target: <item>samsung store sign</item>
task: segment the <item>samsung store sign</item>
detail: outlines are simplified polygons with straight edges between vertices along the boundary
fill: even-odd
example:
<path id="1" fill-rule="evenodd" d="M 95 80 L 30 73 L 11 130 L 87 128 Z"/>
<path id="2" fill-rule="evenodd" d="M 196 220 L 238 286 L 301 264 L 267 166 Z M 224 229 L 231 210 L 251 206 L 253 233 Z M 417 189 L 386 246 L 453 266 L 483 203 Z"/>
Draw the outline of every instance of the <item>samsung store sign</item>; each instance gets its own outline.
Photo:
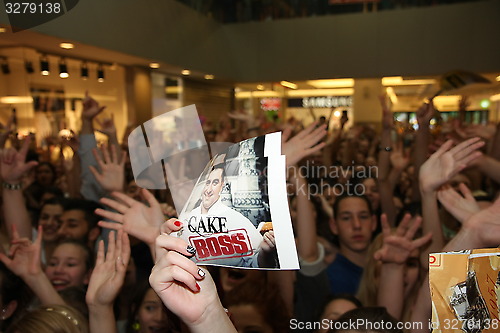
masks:
<path id="1" fill-rule="evenodd" d="M 292 99 L 288 99 L 288 107 L 295 108 L 299 107 L 300 108 L 321 108 L 344 107 L 348 107 L 352 106 L 352 96 L 322 96 L 320 97 L 309 97 Z"/>

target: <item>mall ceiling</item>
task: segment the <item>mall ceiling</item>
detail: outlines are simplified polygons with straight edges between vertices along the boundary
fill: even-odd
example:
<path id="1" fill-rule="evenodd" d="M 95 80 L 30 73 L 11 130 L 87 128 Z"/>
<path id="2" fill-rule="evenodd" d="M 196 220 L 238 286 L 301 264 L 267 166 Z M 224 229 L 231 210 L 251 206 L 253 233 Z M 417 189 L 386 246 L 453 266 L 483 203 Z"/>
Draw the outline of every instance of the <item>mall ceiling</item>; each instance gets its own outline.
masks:
<path id="1" fill-rule="evenodd" d="M 145 0 L 140 2 L 129 0 L 81 1 L 71 10 L 62 16 L 27 31 L 0 34 L 0 47 L 19 45 L 31 47 L 41 51 L 59 54 L 58 41 L 73 41 L 77 47 L 69 52 L 74 56 L 103 62 L 145 66 L 151 61 L 159 62 L 163 72 L 175 74 L 186 68 L 201 78 L 209 74 L 221 79 L 237 82 L 278 82 L 283 79 L 296 81 L 345 77 L 363 78 L 401 75 L 406 76 L 439 75 L 452 69 L 461 69 L 482 73 L 500 72 L 500 44 L 495 42 L 500 30 L 500 1 L 492 0 L 442 6 L 389 11 L 374 13 L 362 13 L 223 25 L 173 0 Z M 9 24 L 4 11 L 0 13 L 0 24 Z M 36 32 L 47 36 L 32 35 Z"/>

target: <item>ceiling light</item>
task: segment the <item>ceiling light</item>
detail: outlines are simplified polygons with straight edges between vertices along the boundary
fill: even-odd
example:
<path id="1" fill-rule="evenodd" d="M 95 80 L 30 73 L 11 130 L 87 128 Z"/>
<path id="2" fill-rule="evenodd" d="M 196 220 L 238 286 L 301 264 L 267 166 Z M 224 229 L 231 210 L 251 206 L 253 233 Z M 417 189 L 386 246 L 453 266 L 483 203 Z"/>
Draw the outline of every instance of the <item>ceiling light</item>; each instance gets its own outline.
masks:
<path id="1" fill-rule="evenodd" d="M 1 61 L 0 65 L 2 73 L 5 74 L 10 74 L 10 69 L 9 65 L 7 61 L 7 58 L 2 58 Z"/>
<path id="2" fill-rule="evenodd" d="M 435 84 L 437 80 L 431 79 L 418 79 L 412 80 L 414 79 L 405 80 L 400 76 L 397 76 L 393 77 L 383 77 L 382 80 L 382 85 L 385 86 L 397 86 L 414 85 L 418 85 Z"/>
<path id="3" fill-rule="evenodd" d="M 265 89 L 264 85 L 263 85 L 260 84 L 255 87 L 259 90 L 264 90 Z"/>
<path id="4" fill-rule="evenodd" d="M 40 70 L 42 75 L 46 76 L 50 74 L 50 67 L 49 62 L 46 56 L 44 55 L 43 55 L 40 60 Z"/>
<path id="5" fill-rule="evenodd" d="M 337 111 L 334 112 L 334 116 L 337 118 L 339 118 L 341 116 L 341 112 L 337 110 Z"/>
<path id="6" fill-rule="evenodd" d="M 500 76 L 497 76 L 496 79 L 496 81 L 500 81 Z"/>
<path id="7" fill-rule="evenodd" d="M 190 70 L 186 69 L 185 69 L 183 70 L 182 70 L 181 74 L 186 76 L 191 74 Z"/>
<path id="8" fill-rule="evenodd" d="M 354 85 L 354 79 L 350 78 L 346 78 L 344 79 L 332 79 L 316 80 L 312 80 L 306 81 L 307 84 L 312 86 L 316 88 L 346 88 L 353 87 Z"/>
<path id="9" fill-rule="evenodd" d="M 393 88 L 391 87 L 387 87 L 386 90 L 387 95 L 391 101 L 392 104 L 396 104 L 398 103 L 398 99 L 396 94 Z"/>
<path id="10" fill-rule="evenodd" d="M 99 64 L 97 70 L 97 74 L 98 82 L 104 82 L 105 75 L 104 74 L 104 70 L 102 64 Z"/>
<path id="11" fill-rule="evenodd" d="M 500 94 L 497 94 L 490 96 L 490 100 L 493 101 L 500 101 Z"/>
<path id="12" fill-rule="evenodd" d="M 33 102 L 33 97 L 31 96 L 3 96 L 5 97 L 0 97 L 0 103 L 7 104 L 28 104 Z"/>
<path id="13" fill-rule="evenodd" d="M 25 64 L 25 69 L 28 74 L 30 74 L 34 73 L 34 69 L 33 64 L 31 61 L 27 61 L 26 59 Z"/>
<path id="14" fill-rule="evenodd" d="M 160 68 L 160 64 L 156 62 L 153 62 L 149 64 L 149 67 L 153 69 L 157 69 Z"/>
<path id="15" fill-rule="evenodd" d="M 287 81 L 281 81 L 280 84 L 285 87 L 292 89 L 297 89 L 297 85 L 291 82 Z"/>
<path id="16" fill-rule="evenodd" d="M 81 77 L 83 80 L 87 80 L 89 76 L 88 68 L 87 66 L 87 62 L 82 62 L 81 67 Z"/>
<path id="17" fill-rule="evenodd" d="M 207 80 L 211 80 L 214 79 L 214 75 L 208 74 L 203 77 Z"/>
<path id="18" fill-rule="evenodd" d="M 287 91 L 287 97 L 303 97 L 326 96 L 350 96 L 354 94 L 354 88 L 341 88 L 339 89 L 307 89 L 291 90 Z"/>
<path id="19" fill-rule="evenodd" d="M 65 61 L 64 58 L 60 58 L 62 59 L 59 62 L 59 74 L 60 78 L 68 78 L 69 76 L 68 69 Z"/>
<path id="20" fill-rule="evenodd" d="M 5 27 L 0 27 L 0 33 L 4 33 L 8 31 L 7 30 Z"/>
<path id="21" fill-rule="evenodd" d="M 62 49 L 66 49 L 67 50 L 72 49 L 74 48 L 74 44 L 66 42 L 62 42 L 64 43 L 60 43 L 59 45 Z"/>

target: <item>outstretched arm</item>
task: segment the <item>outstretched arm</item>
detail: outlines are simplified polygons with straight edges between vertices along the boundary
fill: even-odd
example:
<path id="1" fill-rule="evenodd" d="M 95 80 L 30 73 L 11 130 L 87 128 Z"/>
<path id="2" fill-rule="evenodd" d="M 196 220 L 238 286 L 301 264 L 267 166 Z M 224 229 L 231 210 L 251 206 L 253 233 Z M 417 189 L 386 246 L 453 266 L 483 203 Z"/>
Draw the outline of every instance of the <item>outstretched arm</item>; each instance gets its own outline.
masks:
<path id="1" fill-rule="evenodd" d="M 427 267 L 428 257 L 429 253 L 440 251 L 444 245 L 444 239 L 441 224 L 439 220 L 437 201 L 437 190 L 454 176 L 468 166 L 473 161 L 482 155 L 477 150 L 485 144 L 477 138 L 473 138 L 463 142 L 452 148 L 453 142 L 450 140 L 446 142 L 421 166 L 419 178 L 420 191 L 422 196 L 423 228 L 424 233 L 432 232 L 433 236 L 432 242 L 426 251 L 422 251 L 421 258 L 424 267 Z"/>
<path id="2" fill-rule="evenodd" d="M 20 238 L 18 233 L 14 230 L 12 242 L 12 246 L 10 250 L 11 258 L 0 252 L 0 260 L 14 273 L 23 279 L 23 280 L 44 305 L 55 304 L 59 304 L 64 305 L 65 303 L 61 297 L 57 292 L 41 268 L 40 253 L 41 255 L 42 227 L 38 227 L 38 236 L 33 244 L 29 239 L 24 238 Z"/>
<path id="3" fill-rule="evenodd" d="M 116 324 L 113 309 L 113 304 L 124 283 L 128 262 L 130 258 L 130 245 L 128 235 L 122 231 L 119 231 L 115 243 L 115 232 L 109 233 L 108 249 L 105 257 L 104 254 L 104 242 L 100 240 L 97 256 L 96 263 L 91 276 L 86 295 L 86 302 L 89 308 L 90 333 L 107 332 L 116 332 Z"/>
<path id="4" fill-rule="evenodd" d="M 224 309 L 218 297 L 215 285 L 208 271 L 199 267 L 192 261 L 187 258 L 193 255 L 187 251 L 187 243 L 181 239 L 171 236 L 166 232 L 156 238 L 156 256 L 157 260 L 149 279 L 150 284 L 167 308 L 179 316 L 193 333 L 235 333 L 236 331 Z M 178 230 L 167 221 L 168 229 L 174 231 Z"/>
<path id="5" fill-rule="evenodd" d="M 135 200 L 120 192 L 113 192 L 112 195 L 115 199 L 107 198 L 103 198 L 99 201 L 117 212 L 113 212 L 101 209 L 96 209 L 95 213 L 114 222 L 99 221 L 99 226 L 106 228 L 117 230 L 123 229 L 126 233 L 131 235 L 146 243 L 150 247 L 154 259 L 154 243 L 156 238 L 160 232 L 160 227 L 164 221 L 164 216 L 160 204 L 148 190 L 143 189 L 142 194 L 146 199 L 149 205 L 148 207 L 143 203 Z"/>
<path id="6" fill-rule="evenodd" d="M 2 153 L 0 165 L 1 173 L 3 184 L 2 188 L 3 196 L 3 207 L 6 226 L 10 239 L 12 239 L 12 229 L 15 225 L 20 238 L 26 238 L 31 240 L 32 236 L 31 218 L 27 210 L 21 186 L 21 177 L 38 163 L 34 161 L 26 163 L 25 161 L 31 139 L 27 138 L 23 143 L 21 149 L 17 151 L 13 148 L 8 149 Z"/>
<path id="7" fill-rule="evenodd" d="M 419 248 L 430 240 L 433 235 L 429 234 L 414 240 L 412 240 L 421 223 L 421 218 L 417 217 L 412 224 L 412 216 L 407 213 L 394 233 L 392 233 L 385 214 L 382 214 L 381 219 L 383 234 L 383 246 L 374 254 L 374 258 L 381 261 L 382 263 L 377 300 L 379 306 L 386 307 L 388 312 L 396 318 L 401 319 L 402 312 L 404 307 L 404 275 L 406 263 L 412 251 Z"/>

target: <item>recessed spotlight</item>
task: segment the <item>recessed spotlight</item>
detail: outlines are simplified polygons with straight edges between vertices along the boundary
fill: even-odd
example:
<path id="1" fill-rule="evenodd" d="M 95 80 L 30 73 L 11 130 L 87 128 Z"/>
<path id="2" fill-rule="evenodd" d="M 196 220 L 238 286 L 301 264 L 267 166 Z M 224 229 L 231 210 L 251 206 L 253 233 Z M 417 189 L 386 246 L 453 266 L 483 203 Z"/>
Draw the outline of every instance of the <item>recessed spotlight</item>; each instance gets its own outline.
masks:
<path id="1" fill-rule="evenodd" d="M 47 56 L 43 55 L 40 59 L 40 70 L 42 75 L 45 76 L 49 75 L 50 73 L 50 67 L 49 62 Z"/>
<path id="2" fill-rule="evenodd" d="M 183 69 L 185 70 L 182 70 L 181 74 L 186 76 L 191 74 L 191 71 L 187 69 Z"/>
<path id="3" fill-rule="evenodd" d="M 8 30 L 4 27 L 0 27 L 0 33 L 6 33 L 7 31 Z"/>
<path id="4" fill-rule="evenodd" d="M 203 77 L 207 80 L 213 80 L 214 79 L 214 75 L 208 74 Z"/>
<path id="5" fill-rule="evenodd" d="M 66 42 L 62 42 L 64 43 L 60 43 L 59 45 L 62 49 L 66 49 L 67 50 L 72 49 L 74 48 L 74 44 Z"/>
<path id="6" fill-rule="evenodd" d="M 264 90 L 265 89 L 264 85 L 260 84 L 255 87 L 259 90 Z"/>
<path id="7" fill-rule="evenodd" d="M 102 64 L 99 64 L 97 70 L 97 74 L 98 82 L 104 82 L 104 70 Z"/>
<path id="8" fill-rule="evenodd" d="M 68 78 L 69 76 L 68 69 L 65 60 L 62 58 L 59 63 L 59 74 L 60 78 Z"/>
<path id="9" fill-rule="evenodd" d="M 157 69 L 160 68 L 160 64 L 156 62 L 153 62 L 149 64 L 149 67 L 153 69 Z"/>
<path id="10" fill-rule="evenodd" d="M 496 81 L 500 81 L 500 76 L 497 76 L 496 79 Z"/>

